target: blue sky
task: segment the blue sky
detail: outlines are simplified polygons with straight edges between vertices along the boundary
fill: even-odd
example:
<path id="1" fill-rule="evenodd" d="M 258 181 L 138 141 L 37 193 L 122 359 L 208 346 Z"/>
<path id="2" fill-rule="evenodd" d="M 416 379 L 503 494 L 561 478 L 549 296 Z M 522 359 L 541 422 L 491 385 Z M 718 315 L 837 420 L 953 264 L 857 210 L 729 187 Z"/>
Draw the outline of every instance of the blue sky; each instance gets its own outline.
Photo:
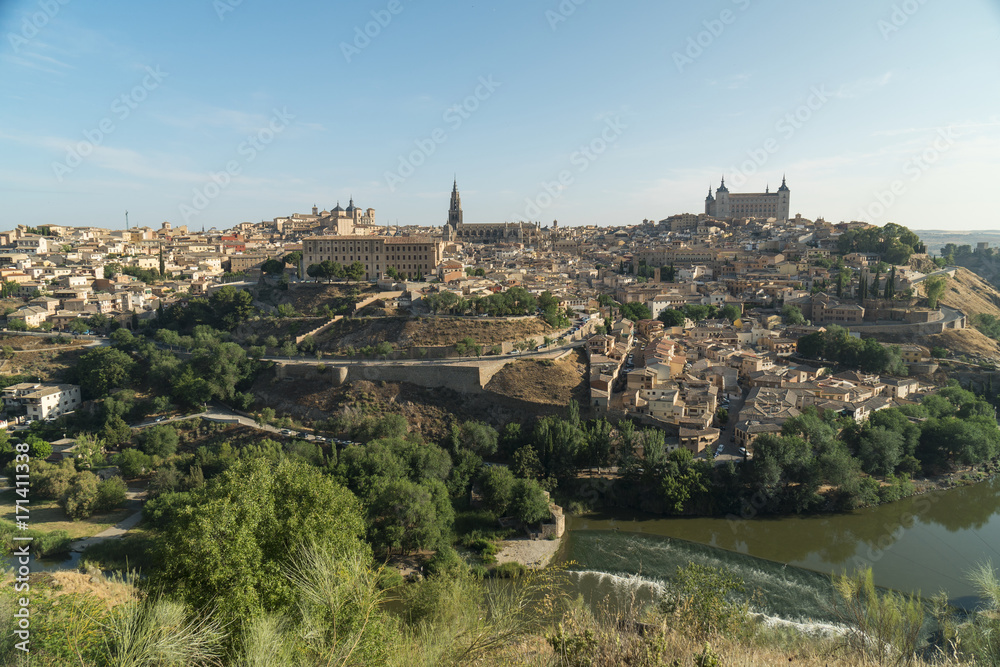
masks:
<path id="1" fill-rule="evenodd" d="M 724 173 L 731 191 L 775 189 L 787 173 L 793 213 L 835 221 L 857 219 L 943 229 L 1000 228 L 993 203 L 1000 164 L 1000 3 L 995 0 L 844 0 L 834 3 L 717 0 L 712 2 L 561 0 L 455 3 L 379 0 L 346 3 L 183 0 L 167 3 L 68 0 L 0 1 L 0 230 L 20 223 L 123 226 L 126 208 L 132 225 L 171 223 L 220 228 L 348 202 L 375 209 L 381 223 L 443 224 L 453 177 L 457 174 L 466 221 L 540 220 L 544 223 L 624 225 L 703 209 L 705 193 Z"/>

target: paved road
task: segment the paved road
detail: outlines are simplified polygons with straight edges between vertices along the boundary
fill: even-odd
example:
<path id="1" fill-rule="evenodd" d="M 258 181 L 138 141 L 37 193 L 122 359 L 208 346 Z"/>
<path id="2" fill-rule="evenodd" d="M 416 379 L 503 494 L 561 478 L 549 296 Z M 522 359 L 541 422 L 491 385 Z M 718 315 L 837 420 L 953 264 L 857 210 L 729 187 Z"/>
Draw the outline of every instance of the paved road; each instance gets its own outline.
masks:
<path id="1" fill-rule="evenodd" d="M 733 399 L 730 405 L 727 409 L 729 417 L 726 426 L 721 432 L 719 442 L 725 446 L 722 453 L 714 459 L 718 462 L 737 461 L 743 461 L 744 457 L 738 451 L 738 445 L 734 442 L 735 430 L 738 420 L 739 413 L 742 409 L 744 402 L 744 397 L 741 391 L 738 398 Z M 718 443 L 714 447 L 718 448 Z"/>

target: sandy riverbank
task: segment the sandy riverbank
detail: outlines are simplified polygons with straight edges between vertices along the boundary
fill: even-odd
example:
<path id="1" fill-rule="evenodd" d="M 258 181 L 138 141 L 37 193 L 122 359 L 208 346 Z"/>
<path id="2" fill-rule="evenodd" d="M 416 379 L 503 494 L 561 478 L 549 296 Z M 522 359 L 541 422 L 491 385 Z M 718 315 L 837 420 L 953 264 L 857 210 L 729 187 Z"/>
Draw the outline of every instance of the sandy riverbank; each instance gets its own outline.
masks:
<path id="1" fill-rule="evenodd" d="M 534 540 L 526 538 L 520 539 L 506 540 L 500 543 L 501 551 L 496 555 L 497 563 L 502 564 L 508 562 L 517 562 L 531 569 L 541 569 L 547 566 L 558 550 L 562 541 L 558 539 L 544 539 Z"/>

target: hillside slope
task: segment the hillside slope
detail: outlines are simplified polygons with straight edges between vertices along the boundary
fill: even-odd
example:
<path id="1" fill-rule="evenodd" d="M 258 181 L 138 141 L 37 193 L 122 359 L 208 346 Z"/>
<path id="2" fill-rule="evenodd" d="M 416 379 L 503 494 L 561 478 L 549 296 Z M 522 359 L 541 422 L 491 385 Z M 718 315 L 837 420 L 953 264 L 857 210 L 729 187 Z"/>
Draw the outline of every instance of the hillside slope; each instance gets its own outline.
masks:
<path id="1" fill-rule="evenodd" d="M 959 268 L 954 278 L 948 281 L 945 295 L 941 298 L 943 304 L 960 310 L 966 314 L 970 319 L 979 314 L 988 314 L 1000 318 L 1000 292 L 991 284 L 977 274 L 965 268 Z"/>

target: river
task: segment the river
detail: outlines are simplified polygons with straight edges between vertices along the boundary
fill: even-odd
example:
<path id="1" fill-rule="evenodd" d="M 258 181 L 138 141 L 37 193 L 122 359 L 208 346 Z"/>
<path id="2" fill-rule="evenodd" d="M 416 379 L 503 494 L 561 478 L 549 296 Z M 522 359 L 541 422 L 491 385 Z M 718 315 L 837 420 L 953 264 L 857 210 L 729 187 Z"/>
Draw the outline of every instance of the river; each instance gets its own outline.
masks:
<path id="1" fill-rule="evenodd" d="M 871 566 L 877 586 L 929 596 L 944 590 L 953 604 L 970 609 L 979 601 L 966 575 L 970 569 L 988 560 L 1000 567 L 1000 477 L 980 484 L 925 494 L 876 507 L 842 514 L 773 518 L 668 518 L 630 514 L 592 514 L 568 517 L 567 532 L 558 558 L 574 563 L 570 566 L 581 592 L 590 600 L 636 594 L 649 600 L 677 568 L 692 562 L 727 568 L 743 578 L 750 588 L 762 593 L 758 606 L 765 613 L 801 621 L 833 621 L 829 609 L 830 591 L 829 574 Z"/>

